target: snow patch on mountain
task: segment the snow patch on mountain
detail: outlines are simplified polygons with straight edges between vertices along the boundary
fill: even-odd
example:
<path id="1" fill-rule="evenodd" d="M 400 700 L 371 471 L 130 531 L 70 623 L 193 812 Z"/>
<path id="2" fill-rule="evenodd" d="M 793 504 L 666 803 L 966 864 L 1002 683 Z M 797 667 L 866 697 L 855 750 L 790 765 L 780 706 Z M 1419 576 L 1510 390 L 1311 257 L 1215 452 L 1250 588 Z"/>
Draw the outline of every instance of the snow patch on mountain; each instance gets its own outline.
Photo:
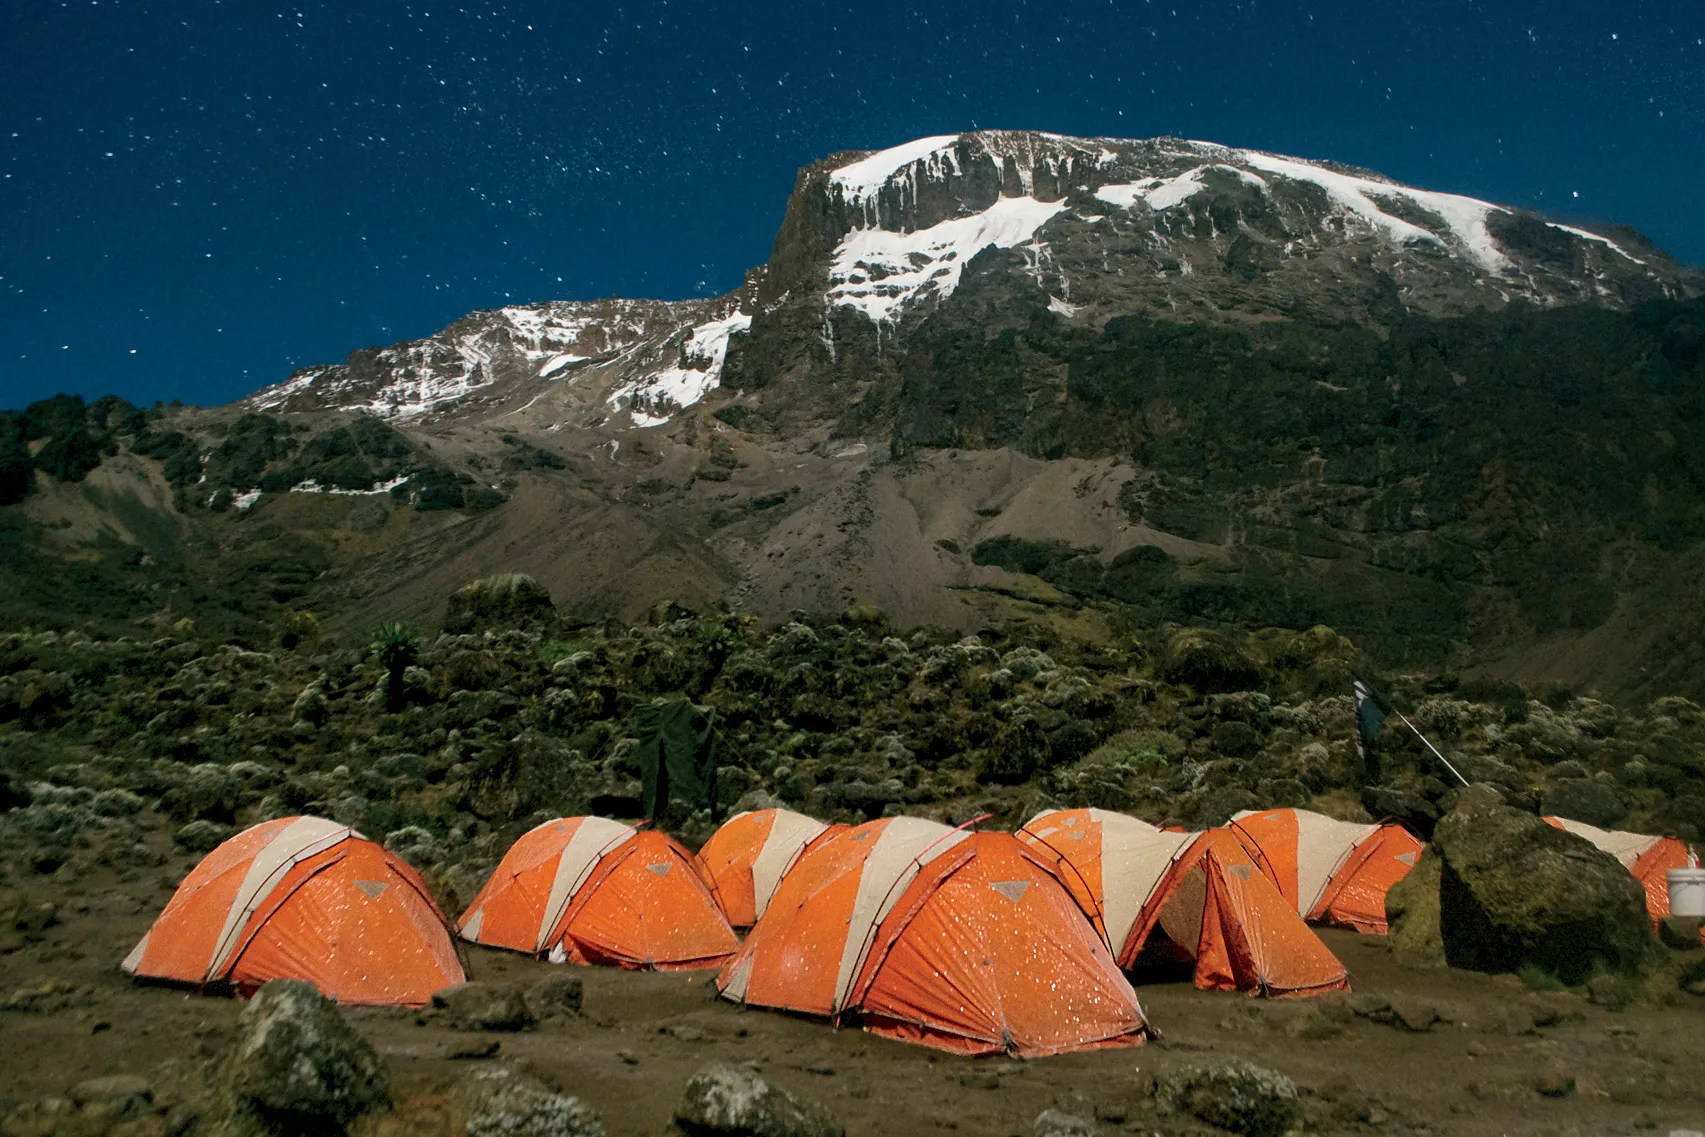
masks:
<path id="1" fill-rule="evenodd" d="M 1042 202 L 1030 197 L 1001 198 L 984 211 L 905 234 L 873 227 L 851 231 L 836 249 L 830 268 L 826 298 L 831 305 L 856 309 L 878 324 L 893 323 L 906 308 L 927 298 L 943 299 L 958 286 L 965 262 L 988 245 L 1009 249 L 1029 242 L 1044 224 L 1066 208 L 1064 201 Z"/>
<path id="2" fill-rule="evenodd" d="M 839 187 L 850 204 L 860 204 L 868 198 L 876 196 L 889 179 L 902 169 L 920 161 L 924 161 L 932 175 L 939 176 L 941 166 L 951 162 L 955 173 L 958 169 L 953 149 L 959 140 L 959 135 L 929 137 L 877 152 L 830 173 L 831 183 Z"/>
<path id="3" fill-rule="evenodd" d="M 1564 224 L 1553 222 L 1546 222 L 1551 227 L 1578 237 L 1605 245 L 1611 250 L 1635 264 L 1646 265 L 1646 261 L 1634 256 L 1615 242 L 1597 233 Z"/>
<path id="4" fill-rule="evenodd" d="M 1487 226 L 1489 214 L 1508 212 L 1498 205 L 1458 195 L 1414 189 L 1390 181 L 1342 173 L 1312 162 L 1255 151 L 1229 150 L 1212 143 L 1193 143 L 1205 150 L 1228 153 L 1237 161 L 1268 174 L 1320 186 L 1334 203 L 1397 244 L 1449 245 L 1441 235 L 1383 210 L 1377 198 L 1401 198 L 1441 218 L 1455 244 L 1488 272 L 1497 273 L 1511 266 L 1508 259 L 1498 247 Z"/>
<path id="5" fill-rule="evenodd" d="M 1169 179 L 1152 179 L 1143 183 L 1105 185 L 1094 191 L 1096 199 L 1130 210 L 1139 200 L 1154 210 L 1165 210 L 1177 206 L 1207 187 L 1202 179 L 1204 174 L 1211 170 L 1227 173 L 1258 189 L 1267 188 L 1264 180 L 1248 172 L 1229 165 L 1216 164 L 1199 166 Z"/>
<path id="6" fill-rule="evenodd" d="M 681 349 L 678 364 L 660 371 L 639 376 L 613 389 L 607 401 L 612 408 L 618 408 L 626 400 L 630 416 L 636 426 L 647 427 L 667 424 L 675 411 L 694 405 L 719 382 L 731 335 L 748 331 L 753 320 L 750 314 L 737 311 L 724 318 L 697 325 Z"/>

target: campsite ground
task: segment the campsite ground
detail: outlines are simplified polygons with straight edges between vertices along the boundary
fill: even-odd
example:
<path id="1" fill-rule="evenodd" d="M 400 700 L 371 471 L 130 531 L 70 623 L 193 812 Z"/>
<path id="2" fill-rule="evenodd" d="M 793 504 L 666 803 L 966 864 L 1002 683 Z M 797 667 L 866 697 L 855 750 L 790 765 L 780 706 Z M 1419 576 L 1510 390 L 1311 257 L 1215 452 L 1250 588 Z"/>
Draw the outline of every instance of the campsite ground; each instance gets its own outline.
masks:
<path id="1" fill-rule="evenodd" d="M 1284 1072 L 1303 1086 L 1309 1133 L 1603 1135 L 1705 1129 L 1705 999 L 1654 994 L 1616 1012 L 1571 991 L 1534 992 L 1512 977 L 1404 968 L 1374 938 L 1328 930 L 1323 937 L 1351 971 L 1355 997 L 1276 1002 L 1194 990 L 1186 981 L 1140 985 L 1143 1007 L 1162 1037 L 1148 1046 L 1029 1061 L 964 1059 L 784 1015 L 742 1010 L 715 998 L 709 973 L 641 974 L 583 968 L 585 1014 L 521 1034 L 470 1036 L 429 1015 L 367 1008 L 348 1012 L 389 1062 L 403 1108 L 378 1128 L 400 1134 L 436 1134 L 429 1118 L 433 1093 L 470 1066 L 449 1052 L 488 1040 L 599 1110 L 613 1136 L 663 1134 L 686 1079 L 707 1061 L 751 1062 L 774 1083 L 822 1101 L 853 1135 L 907 1133 L 1030 1134 L 1035 1115 L 1050 1106 L 1100 1114 L 1103 1132 L 1217 1133 L 1156 1112 L 1146 1081 L 1161 1065 L 1233 1054 Z M 7 943 L 0 959 L 0 1112 L 67 1091 L 82 1079 L 110 1073 L 144 1074 L 162 1094 L 189 1094 L 235 1028 L 241 1004 L 164 987 L 135 985 L 116 968 L 190 866 L 191 858 L 176 852 L 160 867 L 118 875 L 103 867 L 66 882 L 47 876 L 22 883 L 28 901 L 55 903 L 58 919 L 35 943 Z M 475 949 L 469 963 L 477 980 L 530 982 L 551 966 L 512 954 Z"/>

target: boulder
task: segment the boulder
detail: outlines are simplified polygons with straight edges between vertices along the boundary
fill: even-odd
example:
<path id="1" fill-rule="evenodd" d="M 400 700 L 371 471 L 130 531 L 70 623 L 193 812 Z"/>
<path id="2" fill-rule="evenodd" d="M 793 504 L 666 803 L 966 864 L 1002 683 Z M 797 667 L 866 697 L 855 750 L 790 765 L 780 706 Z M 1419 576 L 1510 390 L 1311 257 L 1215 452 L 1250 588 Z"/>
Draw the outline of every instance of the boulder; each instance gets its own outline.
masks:
<path id="1" fill-rule="evenodd" d="M 475 981 L 434 992 L 431 999 L 434 1008 L 443 1011 L 456 1029 L 480 1031 L 512 1032 L 525 1030 L 535 1025 L 536 1018 L 521 990 L 512 985 Z"/>
<path id="2" fill-rule="evenodd" d="M 451 1095 L 466 1118 L 467 1137 L 604 1137 L 605 1129 L 598 1115 L 576 1098 L 555 1091 L 533 1077 L 505 1064 L 473 1070 L 456 1084 Z"/>
<path id="3" fill-rule="evenodd" d="M 464 634 L 491 629 L 509 629 L 548 625 L 554 622 L 555 614 L 549 593 L 527 574 L 513 573 L 476 580 L 460 588 L 451 595 L 447 603 L 444 631 L 450 634 Z"/>
<path id="4" fill-rule="evenodd" d="M 1439 927 L 1446 960 L 1451 966 L 1499 973 L 1534 965 L 1568 983 L 1580 983 L 1596 970 L 1628 974 L 1646 958 L 1654 943 L 1642 887 L 1612 856 L 1535 816 L 1509 807 L 1494 788 L 1478 783 L 1460 792 L 1454 809 L 1439 822 L 1431 849 L 1440 856 Z"/>
<path id="5" fill-rule="evenodd" d="M 231 1132 L 260 1131 L 287 1134 L 319 1135 L 343 1133 L 352 1120 L 390 1104 L 388 1073 L 371 1044 L 345 1021 L 334 1004 L 321 996 L 311 984 L 296 980 L 274 980 L 265 984 L 243 1010 L 239 1030 L 223 1068 L 219 1089 Z"/>
<path id="6" fill-rule="evenodd" d="M 1210 1064 L 1190 1064 L 1162 1072 L 1157 1078 L 1157 1097 L 1164 1108 L 1192 1115 L 1212 1125 L 1249 1137 L 1281 1137 L 1299 1118 L 1299 1096 L 1296 1084 L 1282 1074 L 1236 1059 Z"/>
<path id="7" fill-rule="evenodd" d="M 1414 966 L 1441 967 L 1447 965 L 1439 923 L 1439 891 L 1441 867 L 1440 857 L 1429 849 L 1424 851 L 1412 870 L 1386 893 L 1386 911 L 1388 926 L 1387 944 L 1393 955 L 1404 962 Z"/>
<path id="8" fill-rule="evenodd" d="M 690 1078 L 674 1116 L 675 1123 L 690 1137 L 844 1137 L 844 1130 L 821 1106 L 773 1086 L 749 1069 L 713 1062 Z"/>

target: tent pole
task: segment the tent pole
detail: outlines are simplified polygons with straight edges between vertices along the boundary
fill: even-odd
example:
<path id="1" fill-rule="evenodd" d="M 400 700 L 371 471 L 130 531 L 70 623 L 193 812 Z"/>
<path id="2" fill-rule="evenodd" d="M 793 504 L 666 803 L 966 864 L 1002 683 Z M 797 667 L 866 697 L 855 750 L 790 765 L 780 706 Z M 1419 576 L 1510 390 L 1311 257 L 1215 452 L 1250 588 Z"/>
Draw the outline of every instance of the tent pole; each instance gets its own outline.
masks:
<path id="1" fill-rule="evenodd" d="M 1393 708 L 1402 720 L 1445 766 L 1465 787 L 1470 784 L 1461 774 L 1409 719 L 1399 710 Z"/>

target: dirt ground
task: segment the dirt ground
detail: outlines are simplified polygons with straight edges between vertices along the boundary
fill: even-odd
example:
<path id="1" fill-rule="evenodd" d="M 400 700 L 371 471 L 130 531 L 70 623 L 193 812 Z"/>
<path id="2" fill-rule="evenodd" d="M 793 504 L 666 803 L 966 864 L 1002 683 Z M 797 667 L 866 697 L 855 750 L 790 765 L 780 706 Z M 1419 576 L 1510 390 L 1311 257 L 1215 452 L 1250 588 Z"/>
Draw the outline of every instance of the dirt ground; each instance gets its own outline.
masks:
<path id="1" fill-rule="evenodd" d="M 739 1008 L 715 997 L 709 972 L 661 974 L 578 968 L 585 985 L 583 1016 L 519 1034 L 471 1036 L 413 1011 L 351 1008 L 347 1013 L 389 1062 L 399 1097 L 425 1093 L 454 1079 L 471 1064 L 448 1053 L 487 1039 L 598 1110 L 613 1137 L 663 1134 L 687 1078 L 707 1061 L 751 1062 L 774 1083 L 823 1102 L 853 1135 L 945 1132 L 1029 1136 L 1037 1113 L 1053 1105 L 1101 1116 L 1101 1131 L 1173 1134 L 1213 1132 L 1159 1113 L 1145 1086 L 1159 1066 L 1217 1055 L 1237 1055 L 1288 1074 L 1304 1089 L 1308 1132 L 1464 1135 L 1615 1135 L 1705 1129 L 1705 999 L 1682 995 L 1613 1012 L 1574 992 L 1532 992 L 1512 977 L 1404 968 L 1377 938 L 1326 929 L 1322 936 L 1350 969 L 1356 997 L 1279 1002 L 1197 991 L 1186 982 L 1138 983 L 1143 1008 L 1162 1037 L 1146 1046 L 1029 1061 L 959 1058 L 810 1020 Z M 34 1003 L 36 1010 L 0 1010 L 0 1114 L 103 1073 L 137 1073 L 164 1084 L 189 1078 L 230 1039 L 241 1008 L 237 1000 L 133 983 L 116 968 L 194 861 L 179 852 L 158 868 L 119 874 L 99 868 L 67 882 L 43 876 L 6 883 L 58 906 L 58 921 L 35 942 L 0 944 L 0 1003 Z M 529 982 L 552 966 L 510 953 L 473 949 L 468 956 L 472 979 Z"/>

